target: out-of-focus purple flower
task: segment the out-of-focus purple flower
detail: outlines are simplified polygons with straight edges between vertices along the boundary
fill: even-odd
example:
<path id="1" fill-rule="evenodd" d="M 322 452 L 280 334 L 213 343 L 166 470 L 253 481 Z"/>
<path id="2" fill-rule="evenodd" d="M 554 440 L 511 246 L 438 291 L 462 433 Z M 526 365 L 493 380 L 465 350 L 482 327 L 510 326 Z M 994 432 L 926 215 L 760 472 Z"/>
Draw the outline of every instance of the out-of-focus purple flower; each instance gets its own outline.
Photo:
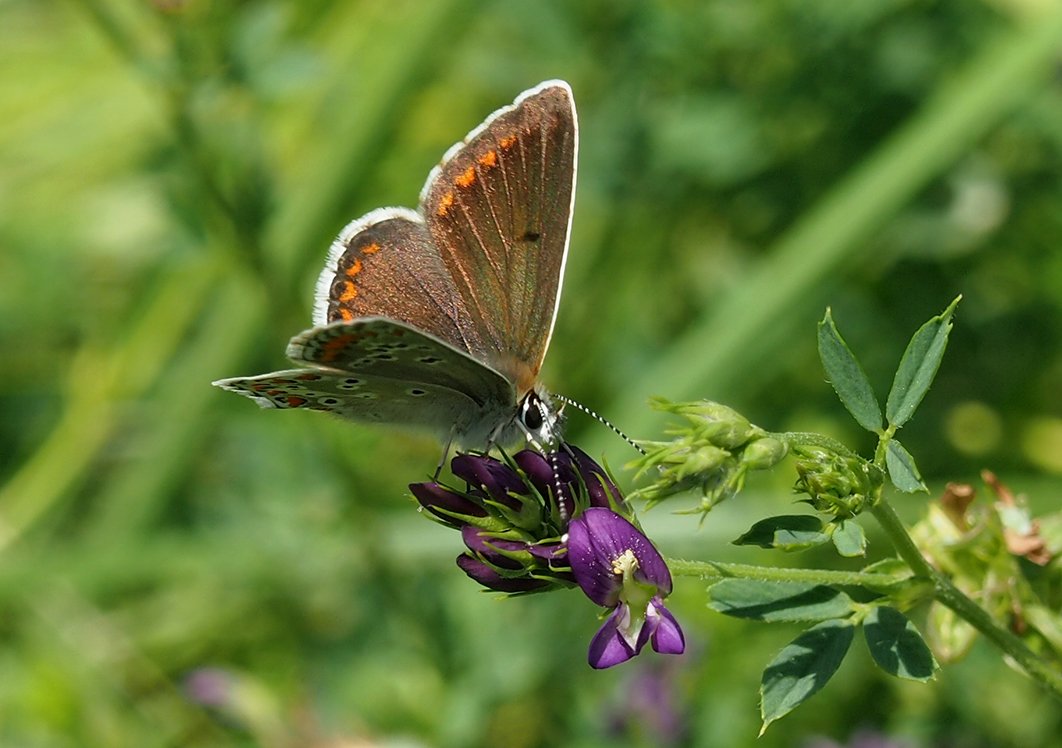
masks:
<path id="1" fill-rule="evenodd" d="M 847 742 L 842 744 L 825 737 L 814 737 L 804 743 L 804 748 L 913 748 L 914 744 L 908 740 L 891 736 L 873 729 L 859 728 L 851 734 Z"/>
<path id="2" fill-rule="evenodd" d="M 232 700 L 236 680 L 230 671 L 215 667 L 203 667 L 190 672 L 184 680 L 184 690 L 189 699 L 203 706 L 220 709 L 229 705 Z"/>
<path id="3" fill-rule="evenodd" d="M 679 663 L 674 659 L 640 663 L 638 668 L 633 670 L 629 679 L 618 685 L 617 692 L 619 700 L 608 709 L 606 729 L 609 735 L 616 738 L 652 735 L 652 744 L 660 746 L 673 746 L 687 743 L 689 727 L 686 708 L 676 688 L 679 677 Z"/>
<path id="4" fill-rule="evenodd" d="M 590 507 L 569 523 L 567 545 L 569 562 L 575 581 L 593 602 L 614 610 L 591 641 L 588 659 L 593 668 L 607 668 L 625 661 L 638 654 L 648 641 L 658 653 L 681 654 L 686 647 L 680 626 L 662 602 L 672 589 L 671 575 L 663 559 L 648 539 L 628 521 L 611 510 L 601 507 Z"/>

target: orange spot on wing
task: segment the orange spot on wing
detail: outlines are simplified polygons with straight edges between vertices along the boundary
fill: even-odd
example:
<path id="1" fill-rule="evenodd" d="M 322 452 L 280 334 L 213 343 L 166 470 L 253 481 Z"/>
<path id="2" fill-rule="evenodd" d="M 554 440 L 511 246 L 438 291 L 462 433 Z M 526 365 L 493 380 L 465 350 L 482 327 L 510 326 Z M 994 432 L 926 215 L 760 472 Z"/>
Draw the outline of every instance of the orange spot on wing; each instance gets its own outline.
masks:
<path id="1" fill-rule="evenodd" d="M 445 216 L 454 202 L 454 196 L 452 192 L 447 192 L 442 198 L 436 213 L 440 216 Z"/>
<path id="2" fill-rule="evenodd" d="M 503 150 L 508 150 L 515 144 L 518 139 L 516 135 L 511 134 L 504 137 L 499 141 L 499 143 Z"/>
<path id="3" fill-rule="evenodd" d="M 373 254 L 379 251 L 381 248 L 379 244 L 375 242 L 366 245 L 361 248 L 361 252 L 365 254 Z"/>
<path id="4" fill-rule="evenodd" d="M 481 156 L 476 160 L 480 165 L 486 168 L 494 167 L 497 163 L 497 153 L 495 150 L 491 150 Z"/>
<path id="5" fill-rule="evenodd" d="M 286 399 L 286 404 L 290 407 L 295 408 L 300 407 L 304 405 L 308 402 L 307 399 L 294 395 L 289 395 Z"/>
<path id="6" fill-rule="evenodd" d="M 320 357 L 321 361 L 328 362 L 333 361 L 347 345 L 357 340 L 356 336 L 347 334 L 331 339 L 324 343 Z M 342 308 L 339 313 L 346 319 L 345 313 L 350 311 Z"/>
<path id="7" fill-rule="evenodd" d="M 354 319 L 354 313 L 349 309 L 345 308 L 341 308 L 337 311 L 340 317 L 343 321 L 349 322 Z"/>
<path id="8" fill-rule="evenodd" d="M 345 275 L 352 278 L 362 271 L 362 263 L 360 259 L 355 259 L 351 266 L 344 271 Z"/>
<path id="9" fill-rule="evenodd" d="M 321 379 L 321 376 L 317 374 L 308 372 L 297 376 L 295 378 L 301 381 L 315 381 Z"/>
<path id="10" fill-rule="evenodd" d="M 357 297 L 358 293 L 356 286 L 352 281 L 344 281 L 343 291 L 339 298 L 339 302 L 348 302 Z"/>
<path id="11" fill-rule="evenodd" d="M 455 179 L 457 185 L 462 188 L 468 188 L 475 182 L 476 178 L 475 166 L 469 166 L 464 172 Z"/>

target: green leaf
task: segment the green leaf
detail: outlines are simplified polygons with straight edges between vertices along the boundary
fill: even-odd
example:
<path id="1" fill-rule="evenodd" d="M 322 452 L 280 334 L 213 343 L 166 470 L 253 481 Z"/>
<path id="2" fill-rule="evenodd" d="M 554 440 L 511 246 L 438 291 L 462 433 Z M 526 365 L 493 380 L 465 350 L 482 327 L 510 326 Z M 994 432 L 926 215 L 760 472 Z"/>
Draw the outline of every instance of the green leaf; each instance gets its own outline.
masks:
<path id="1" fill-rule="evenodd" d="M 818 326 L 818 344 L 820 359 L 830 382 L 844 406 L 862 427 L 872 432 L 880 432 L 882 424 L 882 415 L 880 406 L 874 394 L 870 383 L 863 369 L 837 330 L 832 318 L 832 311 L 828 308 L 825 316 Z"/>
<path id="2" fill-rule="evenodd" d="M 770 723 L 790 712 L 822 688 L 838 668 L 850 646 L 854 635 L 854 625 L 846 620 L 831 620 L 817 624 L 800 635 L 782 650 L 764 671 L 761 682 L 761 712 L 763 723 L 760 732 L 761 736 Z"/>
<path id="3" fill-rule="evenodd" d="M 865 555 L 867 540 L 864 530 L 860 524 L 851 518 L 832 523 L 831 539 L 839 554 L 845 557 L 855 557 Z"/>
<path id="4" fill-rule="evenodd" d="M 931 679 L 938 666 L 929 648 L 916 628 L 900 611 L 888 606 L 878 606 L 873 608 L 864 620 L 864 635 L 871 654 L 878 665 L 892 676 L 925 682 Z"/>
<path id="5" fill-rule="evenodd" d="M 939 315 L 926 322 L 912 337 L 899 364 L 886 405 L 886 415 L 890 425 L 898 428 L 910 420 L 934 379 L 943 356 L 952 326 L 952 315 L 962 297 L 959 296 Z"/>
<path id="6" fill-rule="evenodd" d="M 709 608 L 726 615 L 765 622 L 792 621 L 816 622 L 847 617 L 855 610 L 853 602 L 847 594 L 828 586 L 805 583 L 770 581 L 734 578 L 721 580 L 709 588 Z"/>
<path id="7" fill-rule="evenodd" d="M 906 493 L 929 492 L 921 477 L 913 457 L 902 445 L 898 440 L 892 439 L 887 443 L 886 452 L 886 463 L 891 481 L 896 488 Z"/>
<path id="8" fill-rule="evenodd" d="M 826 543 L 830 539 L 823 531 L 822 520 L 810 515 L 783 515 L 765 519 L 756 523 L 733 543 L 737 545 L 754 545 L 766 548 L 774 548 L 787 551 L 799 551 Z"/>

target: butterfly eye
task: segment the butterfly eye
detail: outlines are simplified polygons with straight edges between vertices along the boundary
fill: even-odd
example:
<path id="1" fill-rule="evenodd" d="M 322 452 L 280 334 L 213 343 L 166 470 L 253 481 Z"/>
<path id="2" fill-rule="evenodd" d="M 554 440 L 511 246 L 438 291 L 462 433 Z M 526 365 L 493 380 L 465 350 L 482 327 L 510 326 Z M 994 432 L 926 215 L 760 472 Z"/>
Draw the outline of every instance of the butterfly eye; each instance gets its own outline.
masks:
<path id="1" fill-rule="evenodd" d="M 533 392 L 528 394 L 522 402 L 519 417 L 524 426 L 529 430 L 537 433 L 542 427 L 544 422 L 543 419 L 541 399 Z"/>

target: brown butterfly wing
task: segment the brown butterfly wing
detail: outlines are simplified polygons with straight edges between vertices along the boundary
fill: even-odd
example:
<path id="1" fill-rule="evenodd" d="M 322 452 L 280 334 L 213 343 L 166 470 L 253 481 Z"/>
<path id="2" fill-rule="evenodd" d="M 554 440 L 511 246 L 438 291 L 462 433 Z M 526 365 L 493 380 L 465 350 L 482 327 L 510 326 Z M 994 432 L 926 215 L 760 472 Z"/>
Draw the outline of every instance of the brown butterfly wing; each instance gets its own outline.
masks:
<path id="1" fill-rule="evenodd" d="M 471 327 L 462 296 L 458 292 L 420 215 L 407 209 L 386 208 L 373 211 L 348 225 L 334 242 L 318 282 L 313 323 L 320 328 L 334 322 L 347 322 L 366 317 L 384 316 L 408 324 L 443 340 L 464 351 L 479 340 Z"/>
<path id="2" fill-rule="evenodd" d="M 533 387 L 549 342 L 559 298 L 570 227 L 577 154 L 577 121 L 571 91 L 565 82 L 550 81 L 525 93 L 510 107 L 500 109 L 456 147 L 430 176 L 422 194 L 421 207 L 431 237 L 464 305 L 464 312 L 471 323 L 464 338 L 472 351 L 516 384 L 518 395 Z"/>

